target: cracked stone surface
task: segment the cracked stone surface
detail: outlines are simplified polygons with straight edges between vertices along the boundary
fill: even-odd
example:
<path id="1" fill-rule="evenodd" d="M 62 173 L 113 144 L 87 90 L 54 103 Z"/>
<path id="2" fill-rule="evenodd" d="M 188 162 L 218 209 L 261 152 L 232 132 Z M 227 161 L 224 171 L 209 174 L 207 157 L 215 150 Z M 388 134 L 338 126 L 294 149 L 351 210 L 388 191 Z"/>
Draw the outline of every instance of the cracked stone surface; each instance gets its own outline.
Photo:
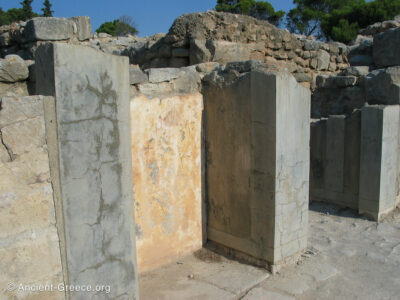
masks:
<path id="1" fill-rule="evenodd" d="M 273 276 L 263 270 L 227 259 L 203 249 L 203 255 L 195 255 L 187 257 L 178 262 L 140 276 L 141 299 L 228 299 L 263 300 L 354 299 L 397 299 L 400 292 L 400 207 L 380 224 L 360 218 L 354 211 L 327 204 L 313 203 L 309 215 L 309 237 L 307 250 L 297 264 L 285 267 Z M 226 278 L 230 278 L 229 288 L 226 284 Z M 196 292 L 191 294 L 191 290 Z"/>
<path id="2" fill-rule="evenodd" d="M 54 209 L 53 190 L 50 180 L 50 173 L 48 151 L 45 139 L 43 101 L 43 97 L 39 96 L 16 98 L 5 97 L 0 100 L 0 220 L 0 299 L 27 299 L 36 296 L 31 293 L 16 290 L 10 291 L 4 290 L 10 282 L 16 285 L 20 283 L 34 283 L 40 281 L 57 285 L 63 281 L 58 236 Z M 39 295 L 43 299 L 64 299 L 64 293 L 50 292 Z"/>
<path id="3" fill-rule="evenodd" d="M 59 161 L 60 165 L 59 171 L 66 246 L 66 254 L 64 258 L 66 262 L 69 284 L 107 284 L 111 286 L 111 294 L 103 295 L 99 294 L 93 295 L 92 299 L 114 299 L 119 298 L 136 299 L 137 292 L 136 257 L 132 189 L 132 176 L 130 146 L 129 89 L 129 66 L 127 58 L 107 55 L 86 47 L 63 44 L 49 44 L 38 49 L 37 68 L 45 74 L 54 74 L 56 80 L 37 80 L 38 92 L 56 96 L 56 107 Z M 87 299 L 87 295 L 71 291 L 73 299 Z"/>

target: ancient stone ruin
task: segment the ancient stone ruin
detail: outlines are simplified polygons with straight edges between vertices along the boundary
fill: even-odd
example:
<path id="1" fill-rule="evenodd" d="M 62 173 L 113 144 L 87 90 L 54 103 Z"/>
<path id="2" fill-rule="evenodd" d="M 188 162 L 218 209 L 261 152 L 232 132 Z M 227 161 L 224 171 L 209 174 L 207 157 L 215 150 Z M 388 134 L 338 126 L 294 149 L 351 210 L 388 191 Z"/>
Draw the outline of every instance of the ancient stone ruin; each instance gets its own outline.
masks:
<path id="1" fill-rule="evenodd" d="M 354 209 L 379 222 L 400 203 L 400 55 L 397 50 L 400 38 L 400 27 L 384 25 L 372 27 L 364 31 L 357 44 L 349 46 L 334 42 L 324 43 L 291 34 L 287 31 L 249 17 L 210 11 L 180 16 L 167 33 L 146 38 L 128 37 L 115 38 L 102 34 L 92 36 L 89 18 L 36 18 L 28 22 L 0 28 L 0 105 L 0 216 L 0 286 L 6 286 L 8 282 L 44 282 L 77 285 L 83 282 L 88 285 L 108 284 L 113 286 L 108 294 L 95 293 L 94 299 L 139 299 L 138 284 L 141 273 L 156 269 L 204 247 L 274 272 L 295 262 L 307 247 L 309 201 L 323 201 Z M 40 299 L 87 299 L 87 295 L 74 290 L 42 293 Z M 6 299 L 28 299 L 32 294 L 10 290 L 1 292 Z"/>

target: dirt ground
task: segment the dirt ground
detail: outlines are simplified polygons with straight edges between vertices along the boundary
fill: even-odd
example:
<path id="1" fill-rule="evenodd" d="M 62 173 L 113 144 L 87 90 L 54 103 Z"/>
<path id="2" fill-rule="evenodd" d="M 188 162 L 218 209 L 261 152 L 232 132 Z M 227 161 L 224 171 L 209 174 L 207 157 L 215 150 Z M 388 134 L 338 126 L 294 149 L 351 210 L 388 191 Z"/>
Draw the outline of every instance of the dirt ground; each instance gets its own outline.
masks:
<path id="1" fill-rule="evenodd" d="M 290 299 L 352 299 L 400 299 L 400 208 L 380 223 L 369 221 L 360 217 L 351 210 L 320 203 L 315 203 L 310 206 L 309 223 L 309 236 L 308 249 L 297 264 L 286 267 L 273 276 L 265 270 L 239 263 L 216 254 L 206 249 L 185 257 L 175 263 L 142 275 L 139 277 L 141 299 L 244 299 L 248 300 L 261 299 L 269 300 Z"/>

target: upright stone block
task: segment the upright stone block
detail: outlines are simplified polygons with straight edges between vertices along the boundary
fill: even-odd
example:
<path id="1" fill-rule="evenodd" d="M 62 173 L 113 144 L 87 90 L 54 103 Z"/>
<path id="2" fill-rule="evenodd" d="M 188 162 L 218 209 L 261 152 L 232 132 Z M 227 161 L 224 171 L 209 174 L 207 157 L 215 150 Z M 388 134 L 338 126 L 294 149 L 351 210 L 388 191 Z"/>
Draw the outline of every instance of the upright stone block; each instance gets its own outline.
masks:
<path id="1" fill-rule="evenodd" d="M 359 212 L 368 215 L 378 221 L 386 213 L 395 208 L 396 202 L 396 191 L 398 156 L 399 122 L 399 105 L 393 106 L 367 106 L 362 109 L 361 126 L 360 184 L 359 187 Z"/>
<path id="2" fill-rule="evenodd" d="M 358 204 L 360 172 L 360 153 L 361 119 L 361 111 L 357 110 L 345 119 L 344 156 L 343 175 L 343 188 L 342 205 L 355 209 L 358 209 Z"/>
<path id="3" fill-rule="evenodd" d="M 55 107 L 47 107 L 48 126 L 55 126 L 56 135 L 52 137 L 56 146 L 49 148 L 53 183 L 55 187 L 57 223 L 62 247 L 61 255 L 63 263 L 64 277 L 67 284 L 76 285 L 109 285 L 111 289 L 110 293 L 94 293 L 70 292 L 70 299 L 112 299 L 120 297 L 127 299 L 138 299 L 134 217 L 132 193 L 132 178 L 130 142 L 129 87 L 129 64 L 127 58 L 108 55 L 86 47 L 63 44 L 47 44 L 40 47 L 36 53 L 37 75 L 37 90 L 39 94 L 55 96 Z"/>
<path id="4" fill-rule="evenodd" d="M 330 116 L 327 121 L 326 142 L 326 156 L 325 181 L 325 190 L 336 193 L 342 193 L 343 191 L 344 168 L 345 130 L 345 115 L 339 115 L 337 116 Z"/>
<path id="5" fill-rule="evenodd" d="M 309 175 L 310 91 L 298 84 L 290 74 L 277 74 L 269 73 L 263 68 L 257 68 L 229 85 L 210 84 L 204 89 L 207 149 L 207 191 L 209 207 L 208 226 L 208 237 L 212 242 L 222 246 L 259 264 L 278 265 L 305 249 L 307 242 Z"/>
<path id="6" fill-rule="evenodd" d="M 400 65 L 400 54 L 398 50 L 400 43 L 400 28 L 394 28 L 396 29 L 391 29 L 385 32 L 378 34 L 374 36 L 373 51 L 373 55 L 375 64 L 379 67 L 397 66 Z"/>
<path id="7" fill-rule="evenodd" d="M 74 22 L 74 33 L 77 37 L 79 41 L 82 41 L 90 39 L 92 35 L 92 29 L 90 19 L 88 16 L 79 16 L 77 17 L 73 17 L 69 18 Z"/>
<path id="8" fill-rule="evenodd" d="M 310 174 L 310 190 L 311 200 L 316 199 L 320 200 L 319 197 L 319 193 L 325 189 L 325 179 L 324 177 L 326 165 L 326 132 L 327 120 L 319 120 L 311 123 L 310 134 Z"/>

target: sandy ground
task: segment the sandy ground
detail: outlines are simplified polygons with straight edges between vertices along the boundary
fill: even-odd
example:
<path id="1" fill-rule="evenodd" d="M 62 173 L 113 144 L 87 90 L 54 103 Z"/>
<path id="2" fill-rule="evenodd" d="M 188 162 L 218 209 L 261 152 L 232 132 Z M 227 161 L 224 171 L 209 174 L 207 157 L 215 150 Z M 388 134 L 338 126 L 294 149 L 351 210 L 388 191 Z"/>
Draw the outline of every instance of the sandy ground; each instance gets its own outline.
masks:
<path id="1" fill-rule="evenodd" d="M 310 206 L 308 249 L 297 264 L 285 268 L 273 276 L 265 270 L 233 261 L 205 249 L 183 258 L 175 263 L 142 275 L 139 278 L 141 299 L 264 299 L 268 300 L 293 299 L 400 299 L 400 208 L 379 224 L 359 217 L 353 211 L 326 204 L 315 203 Z"/>

